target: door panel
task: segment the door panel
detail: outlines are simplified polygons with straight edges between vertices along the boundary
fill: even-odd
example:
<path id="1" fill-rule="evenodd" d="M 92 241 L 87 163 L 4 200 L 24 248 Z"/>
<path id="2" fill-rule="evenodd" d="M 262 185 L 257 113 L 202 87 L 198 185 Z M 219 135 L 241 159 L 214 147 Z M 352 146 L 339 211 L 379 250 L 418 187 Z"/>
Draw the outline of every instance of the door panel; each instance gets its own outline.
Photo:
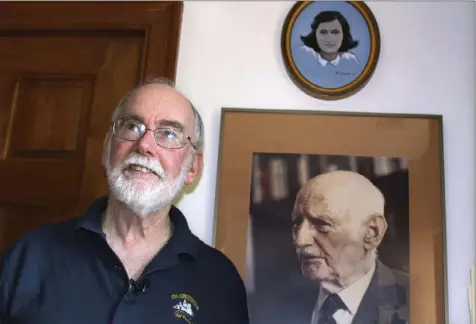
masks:
<path id="1" fill-rule="evenodd" d="M 96 198 L 108 193 L 101 160 L 102 145 L 112 112 L 122 95 L 147 75 L 158 75 L 174 78 L 181 7 L 181 3 L 22 3 L 0 3 L 0 253 L 25 231 L 35 227 L 77 216 Z M 53 21 L 44 17 L 59 12 Z M 128 17 L 120 9 L 129 12 Z"/>

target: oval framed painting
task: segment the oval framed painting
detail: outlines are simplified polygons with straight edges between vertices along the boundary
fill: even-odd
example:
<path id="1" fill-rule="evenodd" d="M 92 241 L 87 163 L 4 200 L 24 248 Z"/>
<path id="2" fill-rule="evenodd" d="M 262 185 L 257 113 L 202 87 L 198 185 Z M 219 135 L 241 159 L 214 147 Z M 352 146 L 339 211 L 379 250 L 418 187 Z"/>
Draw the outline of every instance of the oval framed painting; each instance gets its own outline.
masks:
<path id="1" fill-rule="evenodd" d="M 377 65 L 380 53 L 380 35 L 377 22 L 369 7 L 363 1 L 298 1 L 293 5 L 286 18 L 283 26 L 281 38 L 281 49 L 286 70 L 293 82 L 303 91 L 309 95 L 320 99 L 331 100 L 341 99 L 354 94 L 365 86 L 371 77 Z"/>

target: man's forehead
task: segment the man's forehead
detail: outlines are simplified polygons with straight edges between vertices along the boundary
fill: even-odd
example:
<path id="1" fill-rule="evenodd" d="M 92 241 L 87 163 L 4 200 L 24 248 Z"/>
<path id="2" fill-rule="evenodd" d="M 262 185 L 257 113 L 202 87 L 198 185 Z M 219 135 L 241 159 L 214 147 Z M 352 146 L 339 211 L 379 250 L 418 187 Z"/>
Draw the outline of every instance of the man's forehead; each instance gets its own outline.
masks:
<path id="1" fill-rule="evenodd" d="M 296 200 L 295 209 L 292 211 L 296 214 L 301 214 L 313 218 L 324 218 L 333 222 L 338 222 L 348 213 L 345 204 L 340 204 L 332 192 L 324 191 L 320 191 L 313 187 L 312 190 L 305 190 L 301 191 Z"/>
<path id="2" fill-rule="evenodd" d="M 309 208 L 309 207 L 318 205 L 325 202 L 325 196 L 320 191 L 315 188 L 312 188 L 308 186 L 309 187 L 304 187 L 298 194 L 296 201 L 296 204 L 301 206 L 302 207 Z"/>
<path id="3" fill-rule="evenodd" d="M 193 118 L 193 114 L 190 102 L 182 95 L 172 87 L 165 85 L 148 85 L 133 91 L 123 103 L 123 114 L 133 116 L 144 120 L 153 118 L 156 123 L 174 124 L 173 123 L 185 125 Z"/>

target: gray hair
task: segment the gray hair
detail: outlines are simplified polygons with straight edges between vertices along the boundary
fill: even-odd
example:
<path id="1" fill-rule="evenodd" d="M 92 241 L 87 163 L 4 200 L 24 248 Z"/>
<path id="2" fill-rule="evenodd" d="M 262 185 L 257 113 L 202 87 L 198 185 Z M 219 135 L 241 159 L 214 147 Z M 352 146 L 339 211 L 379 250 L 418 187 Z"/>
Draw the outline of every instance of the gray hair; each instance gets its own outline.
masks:
<path id="1" fill-rule="evenodd" d="M 152 78 L 147 78 L 144 82 L 128 91 L 119 101 L 113 113 L 112 118 L 113 121 L 117 119 L 122 111 L 124 103 L 131 94 L 135 91 L 139 89 L 144 86 L 152 84 L 162 85 L 166 85 L 171 87 L 178 91 L 175 82 L 167 78 L 163 77 L 154 77 Z M 203 121 L 200 114 L 196 108 L 191 101 L 187 98 L 192 110 L 194 119 L 194 133 L 192 139 L 192 143 L 195 147 L 198 152 L 203 151 L 204 145 L 204 126 Z"/>

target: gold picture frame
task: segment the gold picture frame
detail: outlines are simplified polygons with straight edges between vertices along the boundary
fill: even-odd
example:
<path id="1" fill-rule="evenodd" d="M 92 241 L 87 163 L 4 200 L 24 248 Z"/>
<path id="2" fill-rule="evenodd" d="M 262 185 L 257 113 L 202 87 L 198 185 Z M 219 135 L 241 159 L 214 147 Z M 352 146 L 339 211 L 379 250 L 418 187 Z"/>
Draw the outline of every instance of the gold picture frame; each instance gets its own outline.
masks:
<path id="1" fill-rule="evenodd" d="M 362 89 L 368 82 L 374 73 L 379 59 L 381 38 L 377 21 L 369 7 L 362 1 L 298 1 L 292 7 L 288 13 L 284 22 L 281 34 L 281 52 L 286 72 L 297 87 L 310 96 L 325 100 L 335 100 L 345 98 L 354 94 Z M 337 40 L 332 34 L 337 31 L 343 36 Z M 324 23 L 330 25 L 324 27 Z M 327 48 L 326 43 L 330 44 Z M 335 24 L 340 27 L 336 28 Z"/>
<path id="2" fill-rule="evenodd" d="M 249 242 L 251 195 L 254 158 L 257 154 L 291 154 L 306 155 L 325 154 L 329 156 L 357 156 L 364 157 L 395 156 L 405 158 L 408 175 L 408 242 L 410 323 L 439 324 L 447 323 L 445 232 L 444 173 L 442 115 L 424 115 L 360 113 L 256 109 L 222 108 L 215 209 L 214 246 L 230 258 L 246 282 L 247 278 L 247 249 Z M 273 264 L 268 276 L 285 264 L 281 263 L 278 268 Z"/>

